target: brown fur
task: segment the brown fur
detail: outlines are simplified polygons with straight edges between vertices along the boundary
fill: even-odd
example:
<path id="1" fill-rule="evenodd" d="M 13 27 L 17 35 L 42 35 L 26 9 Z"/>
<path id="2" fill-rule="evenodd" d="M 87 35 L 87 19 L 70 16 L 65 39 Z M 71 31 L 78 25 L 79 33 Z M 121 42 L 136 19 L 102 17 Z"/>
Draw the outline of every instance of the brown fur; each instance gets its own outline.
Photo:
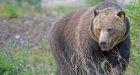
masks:
<path id="1" fill-rule="evenodd" d="M 109 66 L 107 69 L 107 72 L 104 72 L 103 71 L 101 67 L 101 62 L 103 59 L 104 58 L 108 60 L 109 64 L 111 64 L 110 68 L 115 68 L 119 75 L 121 75 L 124 73 L 121 71 L 124 71 L 127 64 L 123 66 L 123 69 L 118 69 L 118 64 L 115 63 L 119 60 L 115 57 L 111 55 L 115 55 L 117 54 L 112 54 L 118 50 L 114 50 L 117 49 L 120 47 L 121 50 L 120 44 L 119 46 L 120 41 L 123 42 L 125 40 L 129 41 L 129 37 L 125 34 L 128 34 L 128 31 L 126 30 L 130 30 L 125 26 L 125 20 L 119 15 L 123 15 L 121 14 L 116 14 L 121 11 L 123 10 L 113 2 L 109 2 L 107 1 L 95 7 L 91 7 L 91 8 L 75 12 L 68 14 L 61 19 L 59 21 L 55 23 L 51 30 L 50 37 L 50 44 L 51 48 L 56 60 L 58 67 L 57 75 L 86 75 L 84 74 L 91 75 L 100 75 L 105 74 L 112 75 Z M 110 50 L 107 52 L 103 52 L 99 44 L 99 39 L 103 37 L 107 37 L 107 39 L 111 40 L 111 46 L 110 46 L 112 50 Z M 117 34 L 114 35 L 116 36 L 112 36 L 108 35 L 108 32 L 106 31 L 109 27 L 115 28 Z M 96 30 L 98 26 L 102 27 L 101 31 L 102 30 L 105 30 L 105 31 L 100 32 L 100 33 L 96 31 Z M 128 61 L 128 56 L 126 59 L 127 63 Z M 96 10 L 100 13 L 95 12 Z M 125 48 L 126 45 L 122 46 Z M 106 34 L 104 35 L 100 36 L 102 35 L 100 34 Z M 109 70 L 109 73 L 106 73 L 108 72 Z M 128 54 L 129 56 L 129 51 Z"/>
<path id="2" fill-rule="evenodd" d="M 93 24 L 93 30 L 92 30 L 95 35 L 97 38 L 97 40 L 98 42 L 103 39 L 104 40 L 109 40 L 109 44 L 110 42 L 109 46 L 110 46 L 109 48 L 111 49 L 117 44 L 121 41 L 122 41 L 122 39 L 126 32 L 126 28 L 125 23 L 123 20 L 124 19 L 120 17 L 124 15 L 123 13 L 121 16 L 116 15 L 121 11 L 119 10 L 115 10 L 112 8 L 108 8 L 106 9 L 105 9 L 99 12 L 99 16 L 98 14 L 97 17 L 94 19 Z M 112 29 L 116 32 L 114 33 L 113 34 L 113 35 L 109 35 L 109 31 L 107 30 Z M 100 32 L 96 31 L 99 29 L 102 31 Z M 102 36 L 100 35 L 103 34 Z M 115 35 L 116 33 L 117 35 Z M 115 36 L 113 36 L 114 34 Z M 111 12 L 108 12 L 109 11 Z"/>

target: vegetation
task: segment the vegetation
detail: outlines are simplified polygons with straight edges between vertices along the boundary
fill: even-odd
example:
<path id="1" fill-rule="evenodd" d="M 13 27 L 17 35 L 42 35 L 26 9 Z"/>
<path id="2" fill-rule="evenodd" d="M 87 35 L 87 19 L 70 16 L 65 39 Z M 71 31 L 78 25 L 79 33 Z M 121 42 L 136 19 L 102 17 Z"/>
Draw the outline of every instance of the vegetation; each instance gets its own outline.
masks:
<path id="1" fill-rule="evenodd" d="M 88 7 L 96 5 L 102 1 L 104 0 L 86 0 L 86 6 L 88 6 Z"/>
<path id="2" fill-rule="evenodd" d="M 1 5 L 0 8 L 0 17 L 3 18 L 16 18 L 20 15 L 21 11 L 22 10 L 18 7 L 10 4 L 11 5 L 8 4 L 6 5 Z"/>
<path id="3" fill-rule="evenodd" d="M 27 0 L 26 3 L 27 1 L 29 5 L 25 6 L 22 6 L 24 1 L 25 0 L 16 0 L 16 2 L 15 3 L 11 2 L 13 1 L 5 0 L 5 3 L 4 4 L 0 4 L 0 18 L 11 18 L 9 19 L 14 18 L 15 18 L 27 16 L 31 16 L 35 14 L 35 12 L 39 12 L 41 8 L 41 4 L 39 0 Z"/>
<path id="4" fill-rule="evenodd" d="M 0 57 L 1 55 L 0 60 L 0 75 L 10 75 L 8 74 L 13 75 L 17 75 L 24 69 L 26 64 L 27 64 L 27 60 L 28 52 L 27 54 L 28 49 L 24 49 L 15 44 L 11 47 L 5 48 L 0 48 Z"/>
<path id="5" fill-rule="evenodd" d="M 74 6 L 70 7 L 66 6 L 59 6 L 53 9 L 48 9 L 51 10 L 47 12 L 46 16 L 50 17 L 51 19 L 53 16 L 53 19 L 59 19 L 64 16 L 64 15 L 69 13 L 75 11 L 81 7 Z"/>
<path id="6" fill-rule="evenodd" d="M 139 21 L 140 13 L 139 15 L 140 11 L 140 2 L 137 3 L 129 4 L 126 9 L 126 12 L 129 17 L 131 24 L 131 30 L 130 28 L 131 36 L 131 41 L 132 43 L 131 48 L 131 52 L 130 65 L 129 65 L 127 73 L 131 75 L 139 75 L 140 73 L 140 54 L 139 56 L 140 50 L 140 42 L 139 38 L 140 34 L 140 29 L 139 31 L 140 27 Z"/>
<path id="7" fill-rule="evenodd" d="M 48 41 L 43 39 L 42 38 L 41 47 L 40 49 L 31 48 L 33 49 L 29 48 L 28 49 L 28 45 L 24 47 L 24 48 L 18 45 L 19 44 L 14 44 L 13 46 L 9 46 L 8 44 L 8 48 L 6 47 L 7 48 L 2 48 L 1 46 L 0 51 L 0 75 L 33 75 L 31 74 L 43 75 L 50 74 L 55 75 L 56 71 L 56 66 L 54 58 L 52 54 L 48 49 L 49 49 Z M 13 44 L 14 43 L 8 42 L 9 45 L 9 43 Z"/>

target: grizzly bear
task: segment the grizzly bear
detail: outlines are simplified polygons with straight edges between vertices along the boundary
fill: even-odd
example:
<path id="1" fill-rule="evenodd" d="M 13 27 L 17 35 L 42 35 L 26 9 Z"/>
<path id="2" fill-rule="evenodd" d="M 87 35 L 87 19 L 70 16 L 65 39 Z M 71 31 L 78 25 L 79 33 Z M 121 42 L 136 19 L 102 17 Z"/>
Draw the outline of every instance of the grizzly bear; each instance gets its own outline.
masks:
<path id="1" fill-rule="evenodd" d="M 89 8 L 77 11 L 66 15 L 61 19 L 54 24 L 51 30 L 50 37 L 50 39 L 49 39 L 52 52 L 56 60 L 57 64 L 57 75 L 123 75 L 127 67 L 129 62 L 130 48 L 130 37 L 129 32 L 130 26 L 128 18 L 125 13 L 125 12 L 115 1 L 107 0 L 94 7 Z"/>

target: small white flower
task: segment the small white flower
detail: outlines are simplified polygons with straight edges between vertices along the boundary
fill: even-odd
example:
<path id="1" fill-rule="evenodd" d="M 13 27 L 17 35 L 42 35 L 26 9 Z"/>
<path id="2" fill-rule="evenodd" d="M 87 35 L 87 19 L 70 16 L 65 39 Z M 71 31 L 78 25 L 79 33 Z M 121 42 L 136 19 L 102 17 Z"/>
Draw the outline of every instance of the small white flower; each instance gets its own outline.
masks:
<path id="1" fill-rule="evenodd" d="M 17 39 L 21 38 L 20 37 L 20 35 L 16 34 L 15 37 Z"/>

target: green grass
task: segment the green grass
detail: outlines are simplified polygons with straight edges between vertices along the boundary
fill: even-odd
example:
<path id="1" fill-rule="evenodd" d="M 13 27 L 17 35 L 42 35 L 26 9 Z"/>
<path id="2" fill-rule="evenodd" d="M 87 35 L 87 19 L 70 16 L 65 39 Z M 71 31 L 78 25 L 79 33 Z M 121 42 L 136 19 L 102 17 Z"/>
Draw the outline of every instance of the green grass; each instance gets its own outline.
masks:
<path id="1" fill-rule="evenodd" d="M 28 56 L 27 52 L 28 51 L 22 48 L 17 45 L 14 45 L 8 48 L 2 48 L 1 46 L 0 51 L 0 74 L 3 75 L 7 75 L 11 74 L 12 75 L 16 75 L 21 72 L 24 67 L 25 63 L 26 65 L 27 60 L 27 56 Z"/>
<path id="2" fill-rule="evenodd" d="M 29 49 L 29 50 L 28 66 L 27 67 L 29 68 L 27 68 L 18 75 L 30 75 L 34 74 L 39 75 L 46 75 L 47 74 L 48 75 L 53 74 L 51 75 L 55 75 L 56 71 L 56 64 L 53 56 L 50 50 L 49 49 L 48 41 L 44 39 L 42 39 L 41 46 L 41 48 L 39 49 L 33 49 L 35 48 Z"/>
<path id="3" fill-rule="evenodd" d="M 129 65 L 127 73 L 131 73 L 131 75 L 140 75 L 140 54 L 139 56 L 140 50 L 140 46 L 139 48 L 140 43 L 139 39 L 140 33 L 140 26 L 139 21 L 140 13 L 139 15 L 140 11 L 140 3 L 137 3 L 133 4 L 128 5 L 127 9 L 126 7 L 126 12 L 129 17 L 131 23 L 131 27 L 130 31 L 131 35 L 131 41 L 132 43 L 131 48 L 131 52 L 130 65 Z"/>
<path id="4" fill-rule="evenodd" d="M 86 0 L 86 6 L 89 7 L 96 5 L 102 1 L 103 0 Z"/>
<path id="5" fill-rule="evenodd" d="M 49 75 L 52 74 L 50 75 L 55 75 L 56 71 L 56 64 L 53 56 L 50 50 L 49 49 L 48 41 L 44 39 L 42 39 L 41 46 L 41 48 L 29 48 L 26 50 L 17 45 L 16 44 L 8 48 L 5 48 L 1 47 L 0 50 L 0 75 L 10 75 L 8 74 L 13 75 L 32 75 L 34 74 L 39 75 L 47 75 L 45 74 Z"/>
<path id="6" fill-rule="evenodd" d="M 1 6 L 1 7 L 0 11 L 1 9 L 0 13 L 0 17 L 3 18 L 16 18 L 20 15 L 21 11 L 21 9 L 20 8 L 13 5 L 7 5 L 9 4 Z"/>
<path id="7" fill-rule="evenodd" d="M 64 6 L 59 6 L 53 9 L 48 9 L 51 11 L 47 11 L 49 12 L 45 15 L 52 18 L 53 16 L 53 19 L 59 19 L 64 16 L 64 15 L 69 13 L 72 12 L 73 12 L 80 8 L 81 7 L 75 6 L 70 6 L 72 7 Z"/>

